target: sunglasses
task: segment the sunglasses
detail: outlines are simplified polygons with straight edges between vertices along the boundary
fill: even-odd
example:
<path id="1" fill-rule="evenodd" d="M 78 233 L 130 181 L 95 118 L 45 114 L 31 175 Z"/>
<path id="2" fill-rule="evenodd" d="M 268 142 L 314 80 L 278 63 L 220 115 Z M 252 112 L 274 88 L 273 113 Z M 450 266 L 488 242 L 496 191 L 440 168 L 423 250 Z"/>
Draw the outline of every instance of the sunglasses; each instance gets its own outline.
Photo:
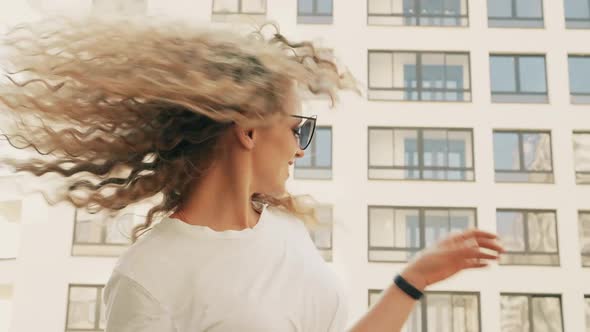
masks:
<path id="1" fill-rule="evenodd" d="M 316 122 L 317 116 L 308 117 L 296 115 L 290 115 L 296 118 L 302 119 L 301 123 L 298 127 L 296 133 L 297 133 L 298 143 L 301 150 L 305 150 L 310 144 L 314 134 L 316 126 Z"/>

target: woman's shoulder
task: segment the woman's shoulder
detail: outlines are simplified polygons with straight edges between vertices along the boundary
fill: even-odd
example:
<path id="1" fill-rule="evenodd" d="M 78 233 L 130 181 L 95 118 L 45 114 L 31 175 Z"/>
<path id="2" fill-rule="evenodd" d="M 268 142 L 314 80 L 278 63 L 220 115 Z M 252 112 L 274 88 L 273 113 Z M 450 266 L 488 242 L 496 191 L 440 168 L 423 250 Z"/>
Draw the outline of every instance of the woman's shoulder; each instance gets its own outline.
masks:
<path id="1" fill-rule="evenodd" d="M 176 242 L 174 236 L 165 230 L 163 224 L 157 224 L 145 233 L 134 243 L 119 257 L 115 266 L 115 270 L 133 279 L 138 279 L 143 275 L 149 275 L 163 267 L 168 268 L 164 265 L 173 265 L 174 257 L 178 257 Z"/>

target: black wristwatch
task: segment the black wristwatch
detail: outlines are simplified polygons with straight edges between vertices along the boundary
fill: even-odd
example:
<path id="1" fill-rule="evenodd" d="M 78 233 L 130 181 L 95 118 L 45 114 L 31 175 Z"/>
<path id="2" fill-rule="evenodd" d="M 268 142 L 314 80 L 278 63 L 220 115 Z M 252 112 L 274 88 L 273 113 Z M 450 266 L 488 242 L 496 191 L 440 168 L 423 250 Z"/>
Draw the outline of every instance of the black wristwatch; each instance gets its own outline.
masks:
<path id="1" fill-rule="evenodd" d="M 403 278 L 402 276 L 398 274 L 394 279 L 394 283 L 404 292 L 412 298 L 416 300 L 419 300 L 423 295 L 423 293 L 417 289 Z"/>

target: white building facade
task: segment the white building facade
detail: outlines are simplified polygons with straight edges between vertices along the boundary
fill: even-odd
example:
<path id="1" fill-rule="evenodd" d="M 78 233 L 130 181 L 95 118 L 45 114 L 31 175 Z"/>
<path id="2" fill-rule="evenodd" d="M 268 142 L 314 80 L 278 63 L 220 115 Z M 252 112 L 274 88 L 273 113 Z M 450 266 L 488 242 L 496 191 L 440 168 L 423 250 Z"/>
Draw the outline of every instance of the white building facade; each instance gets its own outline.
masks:
<path id="1" fill-rule="evenodd" d="M 590 1 L 586 0 L 271 0 L 30 0 L 12 4 L 0 4 L 0 28 L 52 13 L 108 15 L 112 12 L 183 19 L 198 22 L 254 22 L 269 19 L 280 23 L 281 32 L 291 38 L 316 40 L 349 68 L 363 87 L 363 96 L 344 93 L 334 111 L 324 99 L 316 98 L 304 103 L 304 114 L 318 114 L 318 132 L 304 159 L 298 160 L 288 186 L 294 194 L 310 193 L 324 205 L 319 212 L 326 226 L 312 234 L 319 250 L 347 287 L 351 324 L 363 315 L 412 256 L 448 233 L 474 227 L 498 233 L 509 251 L 499 263 L 481 271 L 468 271 L 431 287 L 408 321 L 404 331 L 527 331 L 590 331 L 590 43 Z M 102 331 L 101 290 L 127 240 L 121 234 L 145 215 L 148 203 L 109 221 L 82 213 L 64 204 L 50 207 L 38 196 L 24 196 L 17 191 L 18 177 L 0 169 L 0 275 L 0 331 Z M 4 144 L 2 153 L 10 151 Z"/>

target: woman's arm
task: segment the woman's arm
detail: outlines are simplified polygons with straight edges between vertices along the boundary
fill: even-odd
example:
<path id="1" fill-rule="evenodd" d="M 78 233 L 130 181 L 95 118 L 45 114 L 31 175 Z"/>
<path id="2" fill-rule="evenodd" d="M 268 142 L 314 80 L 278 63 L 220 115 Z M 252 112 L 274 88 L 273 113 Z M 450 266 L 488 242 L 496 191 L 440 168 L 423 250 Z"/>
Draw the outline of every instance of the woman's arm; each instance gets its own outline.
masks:
<path id="1" fill-rule="evenodd" d="M 416 257 L 401 274 L 403 278 L 421 292 L 428 286 L 445 279 L 464 269 L 481 268 L 488 265 L 487 260 L 497 260 L 499 254 L 505 250 L 496 242 L 496 235 L 478 230 L 471 230 L 448 237 L 434 247 L 427 249 Z M 417 301 L 393 284 L 385 290 L 379 301 L 353 326 L 350 332 L 361 332 L 400 331 Z M 481 250 L 483 248 L 490 250 L 495 254 L 486 253 Z"/>

